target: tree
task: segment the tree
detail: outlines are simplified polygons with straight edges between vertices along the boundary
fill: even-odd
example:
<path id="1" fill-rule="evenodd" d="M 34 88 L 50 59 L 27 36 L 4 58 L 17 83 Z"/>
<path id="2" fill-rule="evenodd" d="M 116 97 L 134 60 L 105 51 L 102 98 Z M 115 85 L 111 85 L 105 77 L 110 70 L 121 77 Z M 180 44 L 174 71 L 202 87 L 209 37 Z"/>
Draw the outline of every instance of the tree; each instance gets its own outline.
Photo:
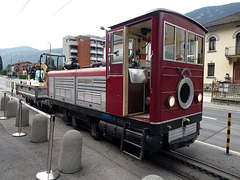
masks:
<path id="1" fill-rule="evenodd" d="M 4 75 L 7 75 L 7 71 L 8 70 L 4 69 L 0 72 Z"/>
<path id="2" fill-rule="evenodd" d="M 17 73 L 20 69 L 18 65 L 15 65 L 14 67 L 14 71 Z"/>
<path id="3" fill-rule="evenodd" d="M 3 65 L 2 58 L 0 55 L 0 71 L 4 70 L 3 69 Z"/>

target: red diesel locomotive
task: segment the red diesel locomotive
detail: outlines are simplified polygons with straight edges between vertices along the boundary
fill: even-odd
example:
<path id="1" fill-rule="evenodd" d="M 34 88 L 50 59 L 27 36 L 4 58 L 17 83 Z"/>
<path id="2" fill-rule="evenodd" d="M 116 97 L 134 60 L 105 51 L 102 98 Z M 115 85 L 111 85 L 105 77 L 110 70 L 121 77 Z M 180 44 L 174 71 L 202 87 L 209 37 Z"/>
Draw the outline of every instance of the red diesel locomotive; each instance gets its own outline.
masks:
<path id="1" fill-rule="evenodd" d="M 51 104 L 59 106 L 63 108 L 68 116 L 72 117 L 73 123 L 88 122 L 91 128 L 90 132 L 93 137 L 97 137 L 101 135 L 109 135 L 121 139 L 121 150 L 137 158 L 142 159 L 145 150 L 156 152 L 163 148 L 166 149 L 174 149 L 186 146 L 194 142 L 199 133 L 202 116 L 203 75 L 204 65 L 204 37 L 207 32 L 205 28 L 193 20 L 185 16 L 178 13 L 163 9 L 158 9 L 112 26 L 106 32 L 106 67 L 77 69 L 58 71 L 51 71 L 48 75 L 48 100 Z"/>

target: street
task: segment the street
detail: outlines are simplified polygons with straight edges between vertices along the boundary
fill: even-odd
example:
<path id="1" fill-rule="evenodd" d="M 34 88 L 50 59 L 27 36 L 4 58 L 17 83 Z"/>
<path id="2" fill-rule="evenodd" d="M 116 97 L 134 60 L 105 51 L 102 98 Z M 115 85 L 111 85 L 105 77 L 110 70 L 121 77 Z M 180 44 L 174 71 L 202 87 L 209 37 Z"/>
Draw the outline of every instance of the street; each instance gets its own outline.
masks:
<path id="1" fill-rule="evenodd" d="M 231 119 L 232 121 L 231 130 L 230 149 L 239 152 L 240 148 L 240 113 L 238 112 L 229 111 L 225 110 L 218 110 L 214 109 L 204 108 L 203 111 L 203 118 L 201 124 L 201 130 L 200 135 L 197 140 L 207 143 L 211 144 L 224 148 L 226 147 L 227 131 L 227 127 L 228 113 L 231 113 L 232 117 Z"/>

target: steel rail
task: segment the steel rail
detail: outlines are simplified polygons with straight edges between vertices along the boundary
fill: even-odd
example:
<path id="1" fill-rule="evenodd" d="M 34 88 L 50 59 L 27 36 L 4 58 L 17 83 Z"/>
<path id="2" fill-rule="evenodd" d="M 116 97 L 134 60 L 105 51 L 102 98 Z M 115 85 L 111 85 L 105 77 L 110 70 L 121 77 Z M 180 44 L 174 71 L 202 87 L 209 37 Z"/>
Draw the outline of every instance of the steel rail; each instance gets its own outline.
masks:
<path id="1" fill-rule="evenodd" d="M 175 176 L 179 178 L 177 179 L 188 180 L 195 180 L 194 176 L 188 174 L 188 173 L 181 171 L 178 169 L 172 167 L 172 163 L 169 164 L 170 161 L 175 161 L 171 159 L 169 162 L 169 158 L 170 159 L 168 156 L 164 156 L 164 154 L 160 153 L 155 153 L 151 154 L 145 155 L 144 159 L 157 166 Z M 171 179 L 170 176 L 169 179 Z"/>
<path id="2" fill-rule="evenodd" d="M 225 180 L 229 180 L 240 179 L 240 176 L 232 173 L 228 172 L 227 171 L 209 164 L 191 157 L 180 153 L 175 151 L 165 152 L 167 151 L 161 151 L 161 153 L 181 163 L 191 167 L 214 177 Z"/>
<path id="3" fill-rule="evenodd" d="M 182 173 L 179 171 L 172 168 L 167 165 L 162 164 L 158 164 L 158 166 L 159 166 L 163 169 L 173 174 L 179 178 L 183 180 L 192 180 L 192 178 L 187 175 L 188 174 Z"/>

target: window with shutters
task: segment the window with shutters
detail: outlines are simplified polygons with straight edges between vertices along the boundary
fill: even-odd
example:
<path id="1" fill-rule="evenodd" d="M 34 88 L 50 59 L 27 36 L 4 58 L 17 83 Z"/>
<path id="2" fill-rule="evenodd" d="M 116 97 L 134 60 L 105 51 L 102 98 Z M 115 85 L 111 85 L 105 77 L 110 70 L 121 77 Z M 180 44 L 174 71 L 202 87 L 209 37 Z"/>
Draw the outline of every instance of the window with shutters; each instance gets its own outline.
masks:
<path id="1" fill-rule="evenodd" d="M 215 63 L 208 63 L 208 75 L 209 77 L 213 77 L 215 73 Z"/>

